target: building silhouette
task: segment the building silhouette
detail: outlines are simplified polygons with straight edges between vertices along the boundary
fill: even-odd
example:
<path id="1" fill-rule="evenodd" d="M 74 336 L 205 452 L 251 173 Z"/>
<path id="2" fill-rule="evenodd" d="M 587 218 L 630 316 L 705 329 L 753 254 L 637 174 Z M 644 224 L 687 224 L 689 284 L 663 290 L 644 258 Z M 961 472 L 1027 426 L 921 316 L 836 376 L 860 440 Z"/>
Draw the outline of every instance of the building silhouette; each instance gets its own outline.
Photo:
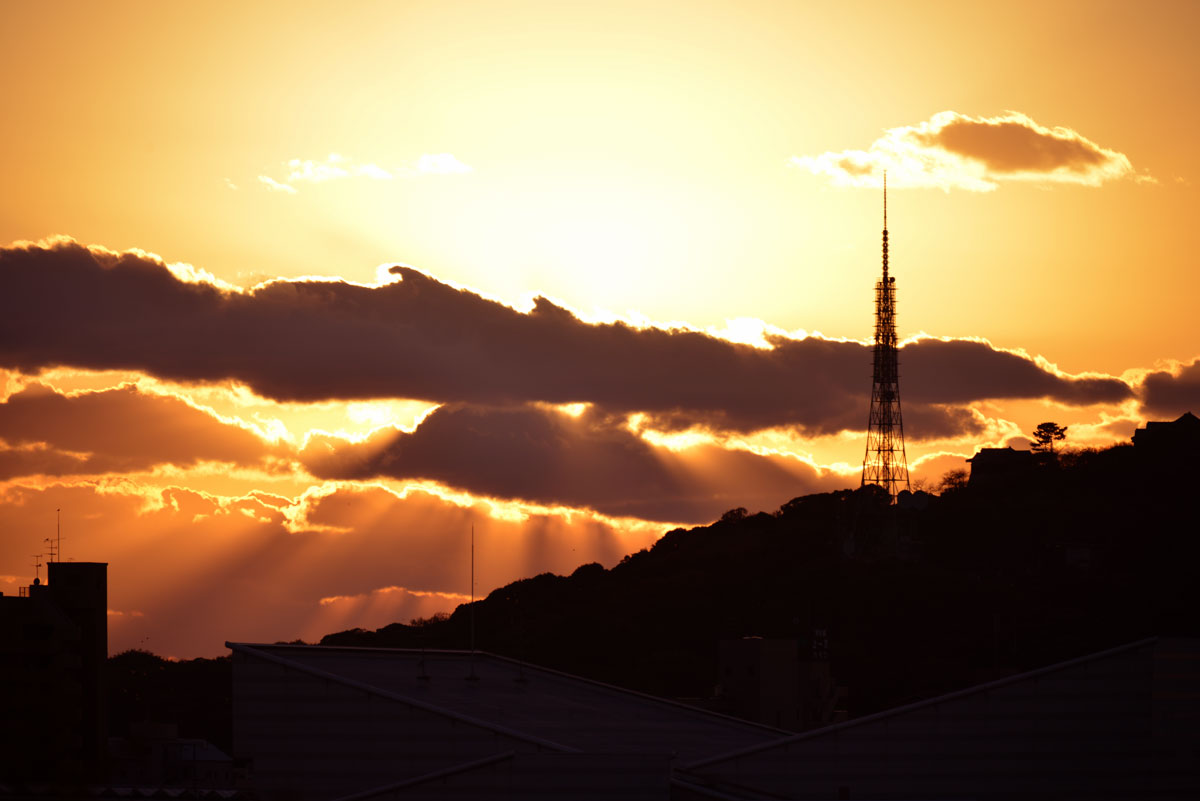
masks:
<path id="1" fill-rule="evenodd" d="M 1132 441 L 1139 454 L 1155 457 L 1171 459 L 1184 457 L 1193 458 L 1200 445 L 1200 419 L 1189 411 L 1173 421 L 1148 421 L 1145 427 L 1138 428 L 1132 437 Z"/>
<path id="2" fill-rule="evenodd" d="M 583 801 L 640 799 L 666 801 L 869 798 L 916 799 L 995 799 L 1196 798 L 1200 791 L 1195 759 L 1200 752 L 1200 641 L 1184 638 L 1152 638 L 798 735 L 482 652 L 228 643 L 234 662 L 234 749 L 249 786 L 261 801 L 490 799 L 567 798 Z"/>
<path id="3" fill-rule="evenodd" d="M 1028 450 L 1017 450 L 1008 446 L 1000 448 L 982 448 L 972 457 L 966 460 L 970 467 L 969 485 L 974 488 L 1018 489 L 1026 485 L 1033 475 L 1036 464 L 1034 454 Z"/>
<path id="4" fill-rule="evenodd" d="M 10 780 L 87 781 L 103 776 L 107 743 L 107 727 L 103 678 L 107 652 L 107 563 L 53 561 L 47 564 L 47 583 L 36 580 L 16 596 L 0 596 L 0 719 L 7 723 L 0 730 L 0 776 Z"/>
<path id="5" fill-rule="evenodd" d="M 752 636 L 719 641 L 719 684 L 717 697 L 704 706 L 717 712 L 791 731 L 804 731 L 846 719 L 847 711 L 838 708 L 845 698 L 846 688 L 837 684 L 830 670 L 826 629 L 815 629 L 807 648 L 795 639 L 781 639 Z"/>
<path id="6" fill-rule="evenodd" d="M 875 312 L 874 365 L 866 450 L 860 485 L 875 484 L 884 488 L 894 503 L 899 491 L 909 489 L 909 479 L 904 441 L 899 390 L 897 339 L 895 328 L 895 278 L 889 275 L 886 182 L 886 171 L 884 177 L 884 225 L 882 233 L 882 275 L 875 288 Z"/>
<path id="7" fill-rule="evenodd" d="M 672 796 L 673 768 L 679 764 L 778 740 L 788 732 L 484 652 L 226 643 L 233 653 L 234 757 L 244 768 L 247 783 L 262 801 L 322 801 L 342 798 L 417 799 L 666 799 Z"/>

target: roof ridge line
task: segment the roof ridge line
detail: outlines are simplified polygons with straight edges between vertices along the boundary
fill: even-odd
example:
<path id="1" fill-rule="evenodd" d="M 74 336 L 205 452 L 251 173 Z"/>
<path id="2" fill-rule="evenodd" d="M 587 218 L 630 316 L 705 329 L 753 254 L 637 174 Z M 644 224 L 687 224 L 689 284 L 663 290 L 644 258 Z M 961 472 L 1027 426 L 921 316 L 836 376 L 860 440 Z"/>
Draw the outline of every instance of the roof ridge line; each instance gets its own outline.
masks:
<path id="1" fill-rule="evenodd" d="M 1161 638 L 1154 636 L 1101 651 L 966 688 L 839 723 L 800 733 L 772 742 L 739 749 L 684 765 L 681 769 L 686 771 L 738 758 L 766 750 L 887 718 L 903 713 L 990 690 L 1142 647 L 1156 642 Z"/>
<path id="2" fill-rule="evenodd" d="M 261 646 L 256 646 L 240 643 L 225 642 L 226 647 L 311 675 L 385 698 L 458 720 L 462 722 L 542 747 L 565 753 L 581 753 L 579 749 L 544 739 L 479 719 L 364 682 L 332 673 L 260 650 Z"/>
<path id="3" fill-rule="evenodd" d="M 333 800 L 336 801 L 364 801 L 375 796 L 414 786 L 430 781 L 451 776 L 479 767 L 483 767 L 512 758 L 516 755 L 516 751 L 507 751 L 474 760 L 405 779 L 394 783 L 373 788 Z"/>
<path id="4" fill-rule="evenodd" d="M 480 652 L 497 659 L 517 664 L 523 667 L 593 685 L 664 705 L 695 713 L 699 716 L 716 718 L 725 721 L 737 723 L 749 728 L 758 729 L 773 733 L 789 733 L 784 729 L 780 729 L 763 724 L 704 709 L 682 702 L 607 683 L 602 681 L 542 666 L 505 656 L 488 652 Z"/>
<path id="5" fill-rule="evenodd" d="M 468 656 L 472 655 L 483 656 L 517 665 L 532 670 L 607 689 L 619 693 L 636 697 L 663 705 L 688 711 L 700 716 L 714 718 L 722 721 L 735 723 L 748 728 L 785 736 L 791 733 L 787 730 L 704 709 L 688 704 L 559 670 L 503 655 L 481 650 L 398 648 L 363 646 L 336 646 L 288 644 L 246 644 L 241 647 L 301 649 L 320 649 L 378 653 L 401 652 L 415 654 L 438 654 Z M 233 647 L 234 643 L 226 642 L 226 647 Z"/>

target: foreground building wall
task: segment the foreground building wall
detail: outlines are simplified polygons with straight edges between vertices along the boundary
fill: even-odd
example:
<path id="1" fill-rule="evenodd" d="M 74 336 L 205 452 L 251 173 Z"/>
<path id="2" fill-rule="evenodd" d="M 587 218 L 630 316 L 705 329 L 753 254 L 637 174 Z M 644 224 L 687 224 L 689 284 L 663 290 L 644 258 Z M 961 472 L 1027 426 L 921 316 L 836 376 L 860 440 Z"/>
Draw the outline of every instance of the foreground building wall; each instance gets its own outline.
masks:
<path id="1" fill-rule="evenodd" d="M 319 801 L 365 791 L 497 754 L 545 751 L 545 746 L 399 701 L 378 692 L 353 687 L 342 681 L 317 677 L 234 650 L 234 759 L 243 765 L 250 784 L 265 801 Z"/>
<path id="2" fill-rule="evenodd" d="M 710 787 L 737 795 L 805 799 L 854 798 L 994 798 L 1096 799 L 1107 798 L 1200 798 L 1200 698 L 1200 644 L 1196 640 L 1150 640 L 877 715 L 689 766 L 689 772 Z"/>
<path id="3" fill-rule="evenodd" d="M 17 596 L 0 596 L 0 720 L 5 724 L 0 730 L 0 779 L 11 781 L 73 782 L 98 780 L 104 776 L 107 734 L 103 673 L 107 656 L 107 564 L 84 562 L 52 562 L 47 565 L 48 584 L 36 581 Z"/>

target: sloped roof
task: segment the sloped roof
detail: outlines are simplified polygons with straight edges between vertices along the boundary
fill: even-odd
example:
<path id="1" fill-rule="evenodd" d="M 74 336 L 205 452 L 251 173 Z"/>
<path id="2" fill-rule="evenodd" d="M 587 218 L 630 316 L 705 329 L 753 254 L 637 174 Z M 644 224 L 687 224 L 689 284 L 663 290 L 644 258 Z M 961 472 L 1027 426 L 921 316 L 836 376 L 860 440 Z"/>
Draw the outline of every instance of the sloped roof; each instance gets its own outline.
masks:
<path id="1" fill-rule="evenodd" d="M 787 732 L 492 654 L 480 652 L 226 643 L 234 651 L 286 665 L 295 670 L 363 689 L 561 751 L 581 751 L 593 753 L 655 753 L 674 756 L 684 763 L 716 754 L 758 746 L 788 736 Z"/>
<path id="2" fill-rule="evenodd" d="M 762 743 L 722 754 L 711 756 L 683 766 L 685 770 L 692 770 L 787 746 L 798 742 L 826 737 L 836 733 L 907 715 L 915 711 L 974 695 L 986 693 L 1004 687 L 1039 678 L 1053 673 L 1151 646 L 1158 642 L 1159 638 L 1152 637 L 1074 659 L 978 685 L 862 717 L 778 739 L 772 742 Z"/>

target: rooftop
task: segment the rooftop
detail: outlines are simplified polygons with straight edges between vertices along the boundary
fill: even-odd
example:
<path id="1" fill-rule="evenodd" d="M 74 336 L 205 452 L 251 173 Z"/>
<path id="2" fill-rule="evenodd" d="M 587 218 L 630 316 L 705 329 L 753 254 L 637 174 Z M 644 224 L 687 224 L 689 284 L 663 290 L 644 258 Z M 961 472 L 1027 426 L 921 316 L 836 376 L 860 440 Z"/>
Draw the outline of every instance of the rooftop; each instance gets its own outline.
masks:
<path id="1" fill-rule="evenodd" d="M 700 709 L 483 652 L 416 650 L 226 643 L 232 650 L 271 661 L 326 679 L 376 691 L 379 695 L 414 704 L 565 750 L 593 753 L 656 753 L 675 756 L 683 763 L 775 741 L 791 733 L 709 712 Z"/>

